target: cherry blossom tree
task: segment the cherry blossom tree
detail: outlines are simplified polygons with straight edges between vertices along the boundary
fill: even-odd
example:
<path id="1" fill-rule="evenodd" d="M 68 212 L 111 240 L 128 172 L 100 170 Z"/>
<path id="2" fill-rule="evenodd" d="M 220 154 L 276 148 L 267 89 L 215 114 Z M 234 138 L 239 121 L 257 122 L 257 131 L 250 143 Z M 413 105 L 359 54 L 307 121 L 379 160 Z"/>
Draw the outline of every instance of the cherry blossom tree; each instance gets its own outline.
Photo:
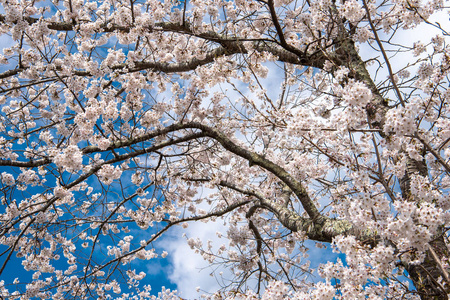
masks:
<path id="1" fill-rule="evenodd" d="M 146 275 L 137 262 L 166 256 L 168 252 L 155 246 L 156 241 L 174 228 L 187 228 L 191 222 L 223 222 L 228 231 L 218 234 L 223 245 L 186 236 L 188 245 L 206 260 L 230 270 L 222 289 L 208 297 L 254 299 L 447 299 L 450 292 L 448 236 L 450 197 L 450 95 L 449 88 L 450 48 L 446 43 L 448 32 L 432 16 L 445 8 L 442 0 L 331 1 L 327 0 L 185 0 L 55 0 L 51 1 L 1 0 L 0 25 L 2 44 L 0 83 L 1 125 L 0 148 L 1 197 L 0 220 L 0 275 L 13 260 L 21 259 L 21 268 L 32 274 L 28 282 L 0 280 L 0 296 L 15 299 L 152 298 L 149 286 L 138 284 Z M 309 266 L 307 240 L 345 254 L 345 260 L 324 261 L 316 271 Z M 410 43 L 397 42 L 397 38 L 420 26 L 438 32 L 428 42 L 425 35 L 410 34 Z M 176 293 L 163 289 L 159 298 L 176 299 Z M 313 273 L 321 278 L 310 280 Z"/>

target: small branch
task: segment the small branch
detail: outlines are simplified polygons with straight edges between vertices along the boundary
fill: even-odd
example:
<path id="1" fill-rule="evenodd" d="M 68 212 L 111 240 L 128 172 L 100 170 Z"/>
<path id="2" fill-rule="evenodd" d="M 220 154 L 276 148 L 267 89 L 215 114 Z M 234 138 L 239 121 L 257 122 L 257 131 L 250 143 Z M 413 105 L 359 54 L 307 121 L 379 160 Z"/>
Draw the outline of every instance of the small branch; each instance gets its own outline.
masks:
<path id="1" fill-rule="evenodd" d="M 251 219 L 251 216 L 257 211 L 255 210 L 261 206 L 252 206 L 249 210 L 246 215 L 247 220 L 248 218 L 248 223 L 249 227 L 252 231 L 254 235 L 256 240 L 257 246 L 256 251 L 257 249 L 257 254 L 260 255 L 261 254 L 262 246 L 262 238 L 259 232 L 257 227 L 256 227 Z"/>
<path id="2" fill-rule="evenodd" d="M 300 56 L 304 56 L 304 53 L 301 51 L 288 44 L 285 39 L 283 31 L 279 22 L 278 19 L 275 9 L 273 0 L 268 0 L 268 5 L 272 21 L 275 27 L 278 36 L 280 41 L 280 45 L 285 49 L 295 54 Z"/>
<path id="3" fill-rule="evenodd" d="M 446 173 L 450 173 L 450 167 L 445 161 L 439 154 L 439 153 L 434 150 L 429 143 L 428 143 L 417 133 L 413 136 L 416 138 L 423 144 L 426 148 L 436 159 L 445 169 L 448 172 Z"/>
<path id="4" fill-rule="evenodd" d="M 373 134 L 372 139 L 373 143 L 377 159 L 378 166 L 378 170 L 379 182 L 382 184 L 392 201 L 395 201 L 396 197 L 395 196 L 385 179 L 384 176 L 382 168 L 382 164 L 381 157 L 379 152 L 378 147 L 376 143 L 375 137 Z M 373 210 L 372 208 L 372 212 L 374 213 Z"/>
<path id="5" fill-rule="evenodd" d="M 387 66 L 390 78 L 396 92 L 397 96 L 400 101 L 401 104 L 404 108 L 405 104 L 405 103 L 402 96 L 400 91 L 395 81 L 394 74 L 388 57 L 387 56 L 386 52 L 378 35 L 377 30 L 374 25 L 370 15 L 370 11 L 367 4 L 366 0 L 363 0 L 363 4 L 366 11 L 369 24 L 374 35 L 376 41 L 379 47 L 385 61 L 386 65 Z"/>

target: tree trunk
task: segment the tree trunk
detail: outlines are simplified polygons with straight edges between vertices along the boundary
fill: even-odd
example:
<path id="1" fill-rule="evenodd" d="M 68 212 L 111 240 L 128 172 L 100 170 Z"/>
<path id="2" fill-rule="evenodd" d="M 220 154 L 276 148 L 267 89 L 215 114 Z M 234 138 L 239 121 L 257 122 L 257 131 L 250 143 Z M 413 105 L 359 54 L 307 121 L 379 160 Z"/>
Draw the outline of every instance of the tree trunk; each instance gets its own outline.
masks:
<path id="1" fill-rule="evenodd" d="M 420 295 L 421 299 L 427 300 L 436 299 L 436 300 L 447 299 L 450 292 L 450 287 L 448 283 L 448 270 L 445 270 L 442 264 L 443 258 L 449 259 L 448 250 L 443 237 L 443 231 L 436 234 L 433 240 L 429 242 L 429 249 L 426 253 L 424 261 L 419 264 L 403 263 Z M 406 172 L 400 183 L 402 194 L 404 198 L 413 201 L 419 205 L 421 200 L 411 194 L 411 175 L 416 174 L 423 176 L 428 176 L 427 167 L 424 160 L 419 161 L 408 158 Z"/>
<path id="2" fill-rule="evenodd" d="M 449 254 L 444 239 L 443 230 L 436 234 L 433 240 L 429 244 L 431 250 L 426 251 L 426 256 L 424 260 L 421 264 L 414 264 L 402 262 L 409 274 L 411 279 L 420 295 L 421 299 L 449 299 L 447 294 L 450 294 L 450 281 L 448 275 L 448 270 L 443 270 L 442 261 L 447 261 Z M 389 109 L 385 100 L 372 80 L 363 60 L 360 57 L 352 40 L 348 38 L 340 40 L 340 48 L 336 50 L 335 63 L 338 65 L 345 65 L 355 72 L 349 76 L 365 83 L 372 91 L 374 97 L 370 104 L 366 109 L 369 121 L 369 125 L 373 128 L 378 128 L 383 129 L 386 113 Z M 420 205 L 420 199 L 411 194 L 410 190 L 411 178 L 412 174 L 418 174 L 422 176 L 428 176 L 428 169 L 425 160 L 418 161 L 408 158 L 406 171 L 404 176 L 400 181 L 403 198 L 408 199 Z M 386 134 L 379 132 L 383 136 Z"/>
<path id="3" fill-rule="evenodd" d="M 426 300 L 437 299 L 435 300 L 447 299 L 450 292 L 449 286 L 446 282 L 443 272 L 448 272 L 441 269 L 439 265 L 441 258 L 448 257 L 448 252 L 442 235 L 429 243 L 432 250 L 427 251 L 424 261 L 420 264 L 405 264 L 406 269 L 408 272 L 422 300 Z M 438 260 L 433 256 L 432 252 L 433 250 Z"/>

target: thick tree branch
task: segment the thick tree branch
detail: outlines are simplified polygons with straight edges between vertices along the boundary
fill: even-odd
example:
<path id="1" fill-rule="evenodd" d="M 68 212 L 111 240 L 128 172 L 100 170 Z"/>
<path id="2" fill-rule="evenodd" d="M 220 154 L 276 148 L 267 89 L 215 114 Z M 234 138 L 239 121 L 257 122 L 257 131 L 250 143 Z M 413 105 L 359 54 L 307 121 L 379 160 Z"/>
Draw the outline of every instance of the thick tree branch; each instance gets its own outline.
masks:
<path id="1" fill-rule="evenodd" d="M 48 158 L 44 158 L 42 159 L 34 161 L 32 160 L 25 162 L 27 161 L 16 161 L 0 159 L 0 166 L 8 166 L 17 167 L 32 168 L 37 167 L 51 163 L 51 160 Z"/>
<path id="2" fill-rule="evenodd" d="M 203 133 L 219 142 L 225 149 L 249 161 L 249 164 L 253 165 L 257 165 L 270 172 L 280 179 L 283 182 L 291 189 L 300 201 L 303 207 L 313 222 L 321 223 L 323 217 L 318 210 L 305 189 L 300 182 L 295 179 L 285 170 L 283 168 L 260 155 L 256 153 L 245 149 L 239 146 L 227 137 L 224 133 L 217 131 L 212 128 L 202 124 L 194 122 L 187 124 L 187 127 L 200 129 Z"/>
<path id="3" fill-rule="evenodd" d="M 340 235 L 354 235 L 362 241 L 365 242 L 372 242 L 378 240 L 378 238 L 372 231 L 362 232 L 354 227 L 351 223 L 346 220 L 341 220 L 330 218 L 322 217 L 322 223 L 314 222 L 309 218 L 303 217 L 283 205 L 268 199 L 261 194 L 253 190 L 241 188 L 229 182 L 222 181 L 218 184 L 243 194 L 257 198 L 262 206 L 274 213 L 279 221 L 288 229 L 294 232 L 304 232 L 309 239 L 322 242 L 327 242 L 331 243 L 333 238 Z"/>
<path id="4" fill-rule="evenodd" d="M 299 199 L 308 215 L 309 215 L 314 222 L 319 222 L 323 218 L 304 188 L 300 182 L 296 180 L 285 170 L 283 168 L 260 155 L 256 153 L 245 149 L 237 145 L 224 134 L 212 128 L 200 123 L 194 122 L 188 123 L 179 123 L 171 125 L 163 129 L 157 130 L 146 135 L 125 141 L 126 142 L 118 142 L 107 148 L 107 150 L 129 146 L 144 141 L 148 140 L 160 135 L 166 134 L 170 132 L 185 129 L 198 129 L 202 131 L 203 135 L 201 135 L 210 137 L 217 141 L 227 150 L 249 161 L 249 164 L 253 165 L 257 165 L 265 169 L 275 175 L 289 187 Z M 83 149 L 83 153 L 88 153 L 101 151 L 98 147 L 94 147 L 90 146 Z"/>
<path id="5" fill-rule="evenodd" d="M 132 62 L 132 64 L 126 63 L 115 65 L 110 67 L 111 70 L 127 73 L 132 72 L 138 72 L 144 70 L 150 70 L 168 73 L 184 72 L 196 69 L 199 66 L 205 65 L 213 62 L 215 58 L 224 55 L 228 56 L 236 54 L 247 54 L 248 50 L 244 45 L 244 41 L 252 41 L 254 49 L 261 52 L 266 51 L 277 57 L 279 61 L 299 65 L 311 66 L 321 68 L 326 58 L 321 52 L 311 54 L 307 54 L 288 48 L 283 49 L 277 42 L 263 39 L 249 39 L 238 37 L 229 37 L 222 36 L 212 31 L 200 33 L 194 33 L 187 25 L 183 25 L 167 22 L 163 23 L 161 22 L 152 27 L 146 29 L 150 32 L 157 31 L 170 32 L 194 36 L 221 45 L 207 52 L 204 59 L 198 59 L 194 58 L 185 62 L 169 63 L 142 61 Z M 51 30 L 70 31 L 74 30 L 76 25 L 68 22 L 49 22 L 47 26 Z M 130 28 L 121 26 L 111 25 L 104 24 L 98 29 L 99 33 L 104 32 L 115 32 L 113 31 L 129 32 Z M 0 79 L 7 78 L 19 74 L 28 67 L 19 67 L 17 68 L 0 73 Z M 93 76 L 90 71 L 77 70 L 73 70 L 73 75 L 80 76 Z M 30 24 L 37 22 L 37 18 L 26 17 L 25 20 Z M 0 14 L 0 22 L 5 22 L 5 17 Z"/>
<path id="6" fill-rule="evenodd" d="M 120 73 L 131 73 L 145 70 L 149 70 L 157 72 L 170 73 L 187 72 L 195 69 L 200 66 L 206 65 L 213 62 L 216 58 L 224 55 L 229 56 L 236 54 L 247 54 L 248 52 L 241 41 L 231 41 L 223 42 L 224 45 L 216 48 L 208 52 L 203 59 L 194 58 L 185 62 L 169 63 L 145 61 L 139 61 L 130 63 L 122 63 L 109 67 L 112 71 L 116 71 Z M 325 60 L 322 56 L 315 54 L 308 56 L 300 57 L 283 49 L 272 42 L 254 42 L 254 48 L 258 51 L 266 51 L 278 57 L 278 61 L 299 65 L 318 67 L 322 67 Z M 28 67 L 20 67 L 0 73 L 0 79 L 8 78 L 23 72 Z M 73 70 L 71 75 L 78 76 L 94 76 L 90 71 L 80 70 Z M 62 70 L 59 66 L 56 70 Z"/>

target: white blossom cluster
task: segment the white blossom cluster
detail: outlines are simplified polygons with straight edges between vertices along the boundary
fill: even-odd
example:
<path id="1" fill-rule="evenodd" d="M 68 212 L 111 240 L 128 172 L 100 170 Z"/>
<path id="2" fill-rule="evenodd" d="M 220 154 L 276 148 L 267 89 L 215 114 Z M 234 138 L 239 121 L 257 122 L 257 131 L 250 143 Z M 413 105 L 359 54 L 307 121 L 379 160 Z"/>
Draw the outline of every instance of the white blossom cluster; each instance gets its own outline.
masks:
<path id="1" fill-rule="evenodd" d="M 55 156 L 53 160 L 54 162 L 57 166 L 66 170 L 69 172 L 74 172 L 80 170 L 83 166 L 82 161 L 83 163 L 83 157 L 81 152 L 79 148 L 75 145 L 70 145 L 61 152 L 56 155 Z"/>
<path id="2" fill-rule="evenodd" d="M 368 104 L 372 98 L 372 94 L 369 88 L 365 84 L 360 82 L 350 81 L 344 88 L 342 96 L 343 100 L 350 106 L 364 106 Z"/>
<path id="3" fill-rule="evenodd" d="M 413 134 L 416 130 L 416 123 L 415 125 L 416 117 L 421 109 L 421 104 L 419 99 L 411 99 L 413 100 L 404 107 L 398 107 L 394 109 L 389 110 L 386 117 L 386 123 L 383 130 L 387 133 L 394 132 L 401 135 Z"/>
<path id="4" fill-rule="evenodd" d="M 340 6 L 340 11 L 341 15 L 350 21 L 350 22 L 355 23 L 359 22 L 363 18 L 366 13 L 364 9 L 360 3 L 358 1 L 354 0 L 349 0 L 351 1 L 345 1 L 344 5 Z"/>
<path id="5" fill-rule="evenodd" d="M 99 171 L 98 174 L 100 176 L 100 180 L 105 184 L 110 184 L 115 180 L 119 179 L 121 177 L 122 173 L 120 166 L 113 167 L 115 166 L 112 165 L 103 165 Z"/>

